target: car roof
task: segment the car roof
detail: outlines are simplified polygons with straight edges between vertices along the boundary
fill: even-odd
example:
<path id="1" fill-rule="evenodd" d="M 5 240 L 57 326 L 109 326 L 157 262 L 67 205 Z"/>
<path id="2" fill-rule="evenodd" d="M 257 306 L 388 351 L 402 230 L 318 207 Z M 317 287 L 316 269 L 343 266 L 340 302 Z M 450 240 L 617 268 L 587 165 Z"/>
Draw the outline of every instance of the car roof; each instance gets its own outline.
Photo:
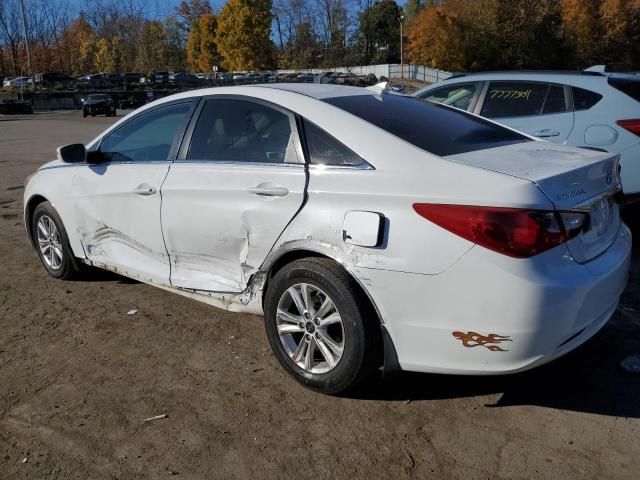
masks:
<path id="1" fill-rule="evenodd" d="M 552 70 L 505 70 L 503 71 L 493 71 L 479 72 L 463 73 L 465 72 L 455 73 L 446 79 L 447 80 L 456 78 L 473 77 L 503 76 L 547 76 L 551 75 L 572 76 L 587 76 L 604 77 L 608 76 L 608 73 L 597 72 L 593 71 Z"/>
<path id="2" fill-rule="evenodd" d="M 246 88 L 267 88 L 274 89 L 296 93 L 311 97 L 317 99 L 321 99 L 345 96 L 374 94 L 374 92 L 369 91 L 364 88 L 331 84 L 292 83 L 281 83 L 279 84 L 269 84 L 250 86 Z"/>

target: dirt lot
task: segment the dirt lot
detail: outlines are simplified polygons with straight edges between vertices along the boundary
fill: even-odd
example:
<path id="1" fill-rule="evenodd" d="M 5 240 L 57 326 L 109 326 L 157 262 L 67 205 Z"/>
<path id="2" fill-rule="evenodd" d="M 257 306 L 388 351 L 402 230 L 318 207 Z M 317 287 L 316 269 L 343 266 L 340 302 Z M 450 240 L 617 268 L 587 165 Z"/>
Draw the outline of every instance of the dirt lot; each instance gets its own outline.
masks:
<path id="1" fill-rule="evenodd" d="M 636 251 L 631 281 L 618 312 L 603 331 L 576 352 L 543 368 L 520 375 L 492 378 L 405 374 L 387 380 L 362 398 L 334 398 L 316 394 L 297 385 L 283 372 L 270 352 L 260 318 L 227 313 L 151 287 L 111 275 L 85 282 L 61 282 L 48 277 L 25 239 L 22 216 L 23 179 L 54 154 L 56 145 L 89 140 L 113 120 L 99 117 L 83 120 L 77 112 L 0 118 L 0 418 L 0 479 L 69 479 L 206 478 L 465 478 L 617 478 L 640 479 L 640 376 L 623 372 L 618 365 L 625 356 L 640 352 L 640 248 Z M 144 424 L 145 418 L 166 413 L 169 417 Z"/>

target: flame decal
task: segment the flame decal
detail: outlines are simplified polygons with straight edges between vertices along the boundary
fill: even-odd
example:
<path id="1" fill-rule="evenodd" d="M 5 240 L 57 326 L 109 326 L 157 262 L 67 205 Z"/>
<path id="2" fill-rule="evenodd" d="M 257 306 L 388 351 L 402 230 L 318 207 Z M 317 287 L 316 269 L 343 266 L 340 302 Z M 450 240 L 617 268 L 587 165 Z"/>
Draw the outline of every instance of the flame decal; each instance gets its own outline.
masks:
<path id="1" fill-rule="evenodd" d="M 481 346 L 493 352 L 503 352 L 508 351 L 496 345 L 503 342 L 510 342 L 512 341 L 509 336 L 503 336 L 496 334 L 489 334 L 486 336 L 480 334 L 472 331 L 466 333 L 462 332 L 456 331 L 451 334 L 457 339 L 462 341 L 464 347 L 470 348 L 474 347 Z"/>

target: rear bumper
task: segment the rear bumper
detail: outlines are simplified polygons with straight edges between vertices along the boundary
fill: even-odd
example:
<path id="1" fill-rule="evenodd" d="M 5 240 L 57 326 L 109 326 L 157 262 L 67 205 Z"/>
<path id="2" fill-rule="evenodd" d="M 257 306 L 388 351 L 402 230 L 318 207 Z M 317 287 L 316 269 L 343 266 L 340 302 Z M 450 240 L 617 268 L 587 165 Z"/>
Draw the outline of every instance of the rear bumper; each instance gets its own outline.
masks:
<path id="1" fill-rule="evenodd" d="M 631 235 L 627 227 L 622 224 L 615 242 L 607 251 L 586 264 L 578 264 L 570 256 L 565 245 L 526 260 L 516 260 L 479 247 L 474 247 L 452 267 L 439 275 L 422 275 L 367 269 L 356 269 L 356 273 L 363 281 L 382 315 L 398 356 L 398 363 L 403 370 L 428 372 L 483 375 L 512 373 L 529 369 L 555 359 L 582 344 L 603 327 L 614 312 L 627 281 L 631 247 Z"/>

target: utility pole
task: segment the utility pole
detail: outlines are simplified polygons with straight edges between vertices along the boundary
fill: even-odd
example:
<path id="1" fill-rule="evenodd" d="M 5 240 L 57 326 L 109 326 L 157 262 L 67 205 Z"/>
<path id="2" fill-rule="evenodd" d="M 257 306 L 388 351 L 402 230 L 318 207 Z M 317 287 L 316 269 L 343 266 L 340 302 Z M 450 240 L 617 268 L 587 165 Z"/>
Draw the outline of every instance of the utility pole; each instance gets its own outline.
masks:
<path id="1" fill-rule="evenodd" d="M 24 33 L 26 50 L 27 57 L 28 73 L 30 77 L 32 74 L 32 67 L 30 51 L 27 25 L 25 12 L 24 7 L 24 1 L 20 0 L 21 13 Z"/>
<path id="2" fill-rule="evenodd" d="M 404 15 L 402 12 L 399 17 L 400 29 L 400 57 L 401 75 L 401 79 L 405 78 L 404 77 L 404 67 L 403 46 L 403 25 Z"/>

